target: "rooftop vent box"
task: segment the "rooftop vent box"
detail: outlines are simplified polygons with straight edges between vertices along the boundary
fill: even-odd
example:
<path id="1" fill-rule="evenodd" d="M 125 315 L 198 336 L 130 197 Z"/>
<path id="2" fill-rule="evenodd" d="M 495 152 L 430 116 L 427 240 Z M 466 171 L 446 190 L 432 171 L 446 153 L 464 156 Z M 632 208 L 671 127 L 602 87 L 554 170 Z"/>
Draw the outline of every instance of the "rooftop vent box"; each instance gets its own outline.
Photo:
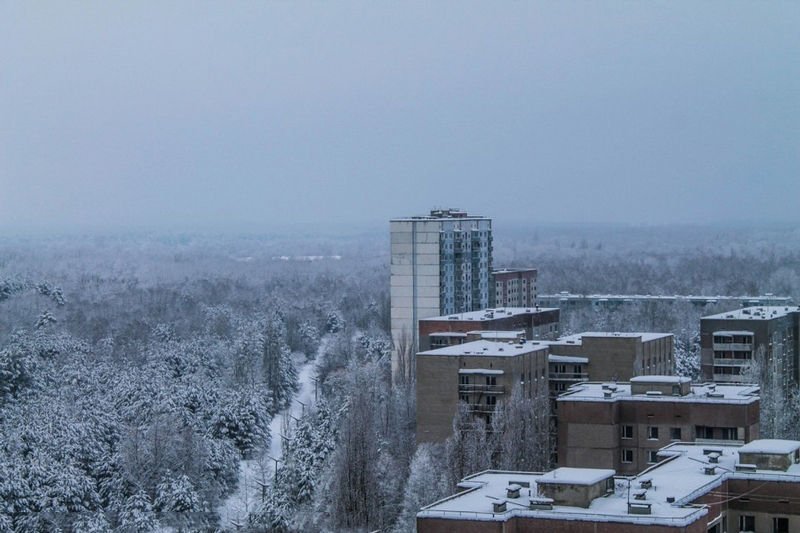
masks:
<path id="1" fill-rule="evenodd" d="M 529 509 L 534 510 L 552 510 L 554 501 L 553 499 L 544 497 L 531 497 L 529 504 Z"/>
<path id="2" fill-rule="evenodd" d="M 757 470 L 757 466 L 753 464 L 736 463 L 735 467 L 735 471 L 740 472 L 754 472 Z"/>
<path id="3" fill-rule="evenodd" d="M 666 502 L 669 503 L 674 503 L 675 501 L 675 497 L 673 496 L 670 496 L 666 497 Z"/>
<path id="4" fill-rule="evenodd" d="M 493 512 L 496 513 L 501 513 L 506 512 L 507 506 L 505 501 L 496 501 L 492 503 L 493 507 Z"/>
<path id="5" fill-rule="evenodd" d="M 520 489 L 521 489 L 520 485 L 514 484 L 510 484 L 507 488 L 507 498 L 511 499 L 515 499 L 520 497 Z"/>
<path id="6" fill-rule="evenodd" d="M 647 503 L 635 502 L 637 503 L 631 502 L 628 505 L 628 514 L 647 515 L 651 515 L 651 504 Z"/>
<path id="7" fill-rule="evenodd" d="M 649 478 L 643 478 L 639 480 L 640 484 L 641 489 L 648 489 L 652 488 L 652 479 L 648 477 Z"/>
<path id="8" fill-rule="evenodd" d="M 704 467 L 704 474 L 707 475 L 715 475 L 716 473 L 716 466 L 708 465 Z"/>

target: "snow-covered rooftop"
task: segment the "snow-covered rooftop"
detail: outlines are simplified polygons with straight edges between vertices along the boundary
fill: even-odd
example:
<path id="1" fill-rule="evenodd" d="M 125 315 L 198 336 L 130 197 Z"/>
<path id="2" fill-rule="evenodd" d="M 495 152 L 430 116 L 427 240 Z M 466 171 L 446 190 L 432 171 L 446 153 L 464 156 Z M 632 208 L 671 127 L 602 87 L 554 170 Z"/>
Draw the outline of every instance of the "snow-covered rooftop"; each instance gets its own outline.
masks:
<path id="1" fill-rule="evenodd" d="M 548 361 L 552 363 L 563 363 L 567 364 L 572 363 L 577 364 L 584 363 L 588 363 L 589 361 L 588 357 L 572 356 L 565 356 L 561 355 L 549 354 L 548 357 Z"/>
<path id="2" fill-rule="evenodd" d="M 525 335 L 525 330 L 511 330 L 507 331 L 497 330 L 474 330 L 467 333 L 471 335 L 479 335 L 481 338 L 489 340 L 496 339 L 514 339 Z"/>
<path id="3" fill-rule="evenodd" d="M 562 484 L 581 485 L 592 485 L 597 483 L 614 475 L 616 471 L 608 469 L 561 467 L 544 474 L 536 480 L 539 483 Z"/>
<path id="4" fill-rule="evenodd" d="M 635 383 L 656 384 L 660 383 L 677 384 L 687 383 L 692 382 L 690 378 L 681 376 L 665 375 L 645 375 L 643 376 L 637 376 L 630 379 L 630 382 Z"/>
<path id="5" fill-rule="evenodd" d="M 754 333 L 751 331 L 739 330 L 741 331 L 733 331 L 726 330 L 722 331 L 714 331 L 713 334 L 715 336 L 720 336 L 747 335 L 752 336 Z"/>
<path id="6" fill-rule="evenodd" d="M 743 446 L 738 450 L 742 453 L 773 454 L 783 455 L 793 453 L 800 448 L 800 442 L 796 441 L 777 439 L 764 439 L 753 441 Z"/>
<path id="7" fill-rule="evenodd" d="M 557 401 L 657 401 L 703 403 L 750 403 L 758 400 L 759 386 L 752 384 L 733 384 L 709 383 L 692 385 L 690 393 L 682 396 L 666 394 L 661 395 L 631 394 L 631 386 L 629 382 L 621 382 L 612 384 L 596 382 L 583 382 L 574 385 L 558 397 Z M 677 378 L 673 376 L 648 376 L 658 379 L 650 383 L 658 383 L 662 379 Z"/>
<path id="8" fill-rule="evenodd" d="M 752 479 L 764 482 L 775 481 L 800 483 L 800 464 L 794 464 L 784 471 L 760 470 L 737 471 L 736 466 L 739 462 L 739 446 L 713 445 L 714 449 L 719 452 L 717 463 L 710 463 L 708 455 L 711 447 L 705 444 L 675 443 L 659 450 L 660 462 L 631 479 L 620 477 L 616 479 L 614 491 L 593 500 L 587 508 L 566 506 L 554 504 L 551 509 L 529 509 L 530 500 L 537 500 L 538 484 L 554 478 L 589 485 L 592 479 L 598 481 L 608 476 L 608 470 L 581 469 L 558 469 L 547 474 L 537 473 L 487 471 L 465 478 L 459 486 L 467 490 L 424 507 L 417 516 L 421 518 L 430 518 L 493 521 L 506 521 L 513 517 L 525 517 L 535 519 L 553 519 L 642 524 L 660 524 L 680 527 L 693 523 L 708 514 L 708 508 L 693 503 L 703 495 L 719 487 L 727 479 Z M 629 514 L 628 500 L 633 503 L 648 505 L 651 511 L 649 515 Z M 521 485 L 520 498 L 508 498 L 507 488 L 513 484 Z M 493 512 L 493 504 L 499 500 L 507 503 L 505 512 Z M 577 473 L 572 477 L 564 470 L 573 470 Z M 639 493 L 642 499 L 634 499 L 634 493 Z M 754 441 L 751 446 L 758 447 L 760 441 Z"/>
<path id="9" fill-rule="evenodd" d="M 440 348 L 419 353 L 418 356 L 483 356 L 506 357 L 513 357 L 540 350 L 546 350 L 546 346 L 529 341 L 523 342 L 513 342 L 493 341 L 484 339 L 456 345 Z"/>
<path id="10" fill-rule="evenodd" d="M 555 308 L 517 307 L 505 307 L 503 308 L 489 309 L 431 317 L 420 319 L 420 322 L 433 321 L 445 321 L 449 320 L 458 321 L 488 321 L 527 314 L 534 314 L 555 311 L 559 309 Z"/>
<path id="11" fill-rule="evenodd" d="M 704 319 L 713 319 L 760 320 L 768 320 L 783 317 L 795 312 L 800 312 L 800 307 L 796 306 L 754 306 L 702 317 Z"/>
<path id="12" fill-rule="evenodd" d="M 642 342 L 647 342 L 658 339 L 672 336 L 672 333 L 650 332 L 602 332 L 590 331 L 564 336 L 555 341 L 551 341 L 552 344 L 572 344 L 581 345 L 584 338 L 596 337 L 603 338 L 630 338 L 628 339 L 640 338 Z"/>

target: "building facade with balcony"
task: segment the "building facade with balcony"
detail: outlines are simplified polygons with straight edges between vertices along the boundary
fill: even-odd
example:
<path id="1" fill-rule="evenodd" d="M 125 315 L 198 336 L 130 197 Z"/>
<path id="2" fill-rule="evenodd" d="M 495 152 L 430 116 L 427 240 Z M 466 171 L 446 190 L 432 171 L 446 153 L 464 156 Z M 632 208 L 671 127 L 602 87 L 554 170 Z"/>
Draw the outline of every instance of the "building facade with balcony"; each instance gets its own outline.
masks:
<path id="1" fill-rule="evenodd" d="M 704 380 L 736 383 L 748 380 L 747 369 L 761 357 L 766 361 L 772 361 L 774 356 L 779 356 L 781 363 L 779 370 L 785 378 L 786 384 L 800 383 L 800 308 L 795 306 L 765 306 L 746 308 L 708 316 L 701 318 L 701 375 Z"/>
<path id="2" fill-rule="evenodd" d="M 633 377 L 643 375 L 671 375 L 674 370 L 674 335 L 668 333 L 646 332 L 586 332 L 563 337 L 555 341 L 548 342 L 551 354 L 565 356 L 574 356 L 587 358 L 588 371 L 592 380 L 599 381 L 628 380 Z M 559 392 L 565 390 L 568 383 L 564 383 Z"/>
<path id="3" fill-rule="evenodd" d="M 595 382 L 578 384 L 557 398 L 558 440 L 558 465 L 573 467 L 611 468 L 620 473 L 634 473 L 658 462 L 656 452 L 670 442 L 724 442 L 730 444 L 743 444 L 759 437 L 759 390 L 756 385 L 712 384 L 691 385 L 689 378 L 674 376 L 638 376 L 628 382 L 606 383 Z"/>
<path id="4" fill-rule="evenodd" d="M 442 442 L 452 433 L 452 423 L 460 402 L 467 404 L 471 412 L 490 423 L 494 408 L 509 396 L 515 387 L 521 387 L 525 397 L 546 396 L 548 389 L 548 346 L 524 341 L 501 342 L 490 340 L 480 340 L 418 353 L 416 359 L 417 442 Z"/>
<path id="5" fill-rule="evenodd" d="M 395 373 L 401 365 L 403 354 L 412 354 L 419 350 L 418 322 L 421 318 L 472 311 L 490 307 L 493 289 L 490 279 L 492 264 L 492 220 L 486 217 L 470 215 L 458 209 L 434 209 L 427 215 L 390 220 L 391 262 L 390 295 L 391 299 L 391 331 L 393 339 L 392 363 Z"/>

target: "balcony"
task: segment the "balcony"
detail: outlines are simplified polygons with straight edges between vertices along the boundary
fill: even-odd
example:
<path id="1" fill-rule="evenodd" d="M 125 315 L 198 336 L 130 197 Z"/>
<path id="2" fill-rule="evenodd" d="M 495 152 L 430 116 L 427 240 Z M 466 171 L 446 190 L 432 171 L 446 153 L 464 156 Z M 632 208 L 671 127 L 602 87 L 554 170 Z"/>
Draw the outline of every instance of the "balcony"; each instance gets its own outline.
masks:
<path id="1" fill-rule="evenodd" d="M 713 351 L 753 351 L 753 343 L 713 343 Z"/>
<path id="2" fill-rule="evenodd" d="M 481 393 L 492 394 L 496 395 L 505 393 L 504 386 L 500 385 L 471 384 L 470 384 L 459 384 L 459 393 Z"/>
<path id="3" fill-rule="evenodd" d="M 482 413 L 489 414 L 493 413 L 495 409 L 495 405 L 479 404 L 468 404 L 468 407 L 471 413 Z"/>
<path id="4" fill-rule="evenodd" d="M 557 372 L 549 372 L 549 380 L 570 381 L 588 381 L 588 373 L 584 372 L 578 372 L 580 373 L 572 372 L 561 373 Z"/>
<path id="5" fill-rule="evenodd" d="M 732 358 L 714 358 L 713 361 L 714 366 L 747 366 L 751 364 L 753 360 L 750 358 L 738 358 L 740 359 Z"/>
<path id="6" fill-rule="evenodd" d="M 744 377 L 740 374 L 725 374 L 713 373 L 713 381 L 720 383 L 741 383 Z"/>

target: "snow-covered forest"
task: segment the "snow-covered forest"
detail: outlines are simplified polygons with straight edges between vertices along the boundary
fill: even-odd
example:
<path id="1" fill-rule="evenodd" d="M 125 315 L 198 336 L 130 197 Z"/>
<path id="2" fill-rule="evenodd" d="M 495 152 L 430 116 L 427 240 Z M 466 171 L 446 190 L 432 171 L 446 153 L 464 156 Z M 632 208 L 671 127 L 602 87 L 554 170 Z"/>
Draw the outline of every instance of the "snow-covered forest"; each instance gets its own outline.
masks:
<path id="1" fill-rule="evenodd" d="M 504 427 L 504 416 L 494 417 L 494 431 L 459 431 L 444 445 L 415 447 L 414 383 L 390 386 L 388 230 L 340 237 L 292 236 L 124 235 L 0 238 L 0 531 L 183 531 L 220 529 L 250 531 L 413 531 L 417 508 L 450 493 L 460 477 L 481 468 L 532 469 L 546 467 L 547 441 L 526 438 L 530 451 L 508 443 L 520 441 L 519 426 Z M 495 266 L 537 266 L 540 292 L 618 292 L 648 294 L 781 294 L 800 302 L 800 229 L 626 228 L 553 228 L 495 229 Z M 693 376 L 697 368 L 699 315 L 722 310 L 675 305 L 668 307 L 646 306 L 602 313 L 591 309 L 562 315 L 562 330 L 655 330 L 675 333 L 680 373 Z M 474 424 L 463 412 L 454 421 L 455 428 Z M 230 511 L 231 499 L 243 500 L 233 516 Z M 301 385 L 314 393 L 296 398 Z M 536 419 L 523 426 L 536 433 Z"/>

